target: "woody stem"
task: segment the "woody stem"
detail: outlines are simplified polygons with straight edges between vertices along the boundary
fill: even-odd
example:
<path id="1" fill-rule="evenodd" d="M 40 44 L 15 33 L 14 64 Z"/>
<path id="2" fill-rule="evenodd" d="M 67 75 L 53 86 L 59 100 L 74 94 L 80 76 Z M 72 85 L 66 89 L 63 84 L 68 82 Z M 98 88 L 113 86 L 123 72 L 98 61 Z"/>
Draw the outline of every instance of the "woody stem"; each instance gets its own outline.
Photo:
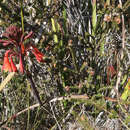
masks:
<path id="1" fill-rule="evenodd" d="M 37 100 L 42 107 L 42 103 L 40 99 L 39 93 L 36 88 L 34 82 L 32 78 L 32 76 L 28 71 L 27 74 L 27 78 L 31 85 L 32 90 Z"/>

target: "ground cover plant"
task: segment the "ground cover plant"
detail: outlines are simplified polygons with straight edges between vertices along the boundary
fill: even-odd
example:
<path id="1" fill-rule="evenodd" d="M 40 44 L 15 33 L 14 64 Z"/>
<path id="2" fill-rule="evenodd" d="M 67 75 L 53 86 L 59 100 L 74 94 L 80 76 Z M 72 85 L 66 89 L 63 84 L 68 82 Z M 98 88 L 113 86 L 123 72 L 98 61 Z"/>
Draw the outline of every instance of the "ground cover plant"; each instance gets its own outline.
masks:
<path id="1" fill-rule="evenodd" d="M 72 130 L 76 129 L 87 130 L 125 130 L 130 129 L 130 81 L 129 74 L 130 56 L 129 52 L 130 48 L 130 22 L 130 4 L 129 0 L 67 0 L 13 0 L 0 0 L 0 7 L 0 81 L 0 125 L 1 129 L 38 130 Z"/>

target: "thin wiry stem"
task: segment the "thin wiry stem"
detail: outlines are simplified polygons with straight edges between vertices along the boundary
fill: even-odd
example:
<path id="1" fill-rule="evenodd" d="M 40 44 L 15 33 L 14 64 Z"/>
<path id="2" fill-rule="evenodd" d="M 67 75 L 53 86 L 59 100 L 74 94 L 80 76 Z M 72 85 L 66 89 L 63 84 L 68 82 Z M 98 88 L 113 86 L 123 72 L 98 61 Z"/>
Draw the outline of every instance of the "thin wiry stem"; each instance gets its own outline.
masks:
<path id="1" fill-rule="evenodd" d="M 33 80 L 31 74 L 27 72 L 27 78 L 29 81 L 31 85 L 32 90 L 37 100 L 42 107 L 42 102 L 41 102 L 39 94 L 36 88 Z"/>
<path id="2" fill-rule="evenodd" d="M 42 107 L 42 103 L 38 92 L 35 86 L 34 82 L 30 73 L 28 71 L 27 74 L 27 78 L 31 85 L 32 90 L 37 100 Z"/>
<path id="3" fill-rule="evenodd" d="M 34 108 L 39 106 L 39 103 L 36 104 L 24 109 L 24 110 L 21 111 L 16 114 L 15 114 L 0 124 L 0 128 L 1 127 L 8 122 L 20 115 L 25 112 L 29 110 L 34 109 Z"/>
<path id="4" fill-rule="evenodd" d="M 85 100 L 90 98 L 86 95 L 69 95 L 71 96 L 61 97 L 57 97 L 51 100 L 50 103 L 53 102 L 64 100 L 73 99 L 85 99 Z"/>
<path id="5" fill-rule="evenodd" d="M 58 122 L 55 115 L 52 104 L 51 103 L 50 101 L 50 105 L 52 113 L 57 125 L 59 130 L 62 130 L 61 127 Z"/>

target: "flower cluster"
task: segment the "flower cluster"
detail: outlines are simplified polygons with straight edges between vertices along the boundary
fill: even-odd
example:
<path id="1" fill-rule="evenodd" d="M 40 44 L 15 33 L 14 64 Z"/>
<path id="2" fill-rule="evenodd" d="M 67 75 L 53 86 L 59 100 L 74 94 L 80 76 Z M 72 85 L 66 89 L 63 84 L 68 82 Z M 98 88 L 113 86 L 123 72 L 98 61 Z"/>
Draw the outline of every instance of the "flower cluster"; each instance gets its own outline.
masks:
<path id="1" fill-rule="evenodd" d="M 44 54 L 39 51 L 34 45 L 29 42 L 26 44 L 24 44 L 25 40 L 26 40 L 32 37 L 33 33 L 32 31 L 27 34 L 29 35 L 24 35 L 24 34 L 21 29 L 13 25 L 12 25 L 8 27 L 5 32 L 2 36 L 6 38 L 6 40 L 0 40 L 0 44 L 1 43 L 4 45 L 2 46 L 7 46 L 11 48 L 5 52 L 4 57 L 4 62 L 2 68 L 2 70 L 12 72 L 17 72 L 18 70 L 18 69 L 15 64 L 15 59 L 18 58 L 19 62 L 19 68 L 21 73 L 23 74 L 24 72 L 24 57 L 28 55 L 26 54 L 31 51 L 34 55 L 35 56 L 37 61 L 40 62 L 44 62 L 43 58 Z"/>

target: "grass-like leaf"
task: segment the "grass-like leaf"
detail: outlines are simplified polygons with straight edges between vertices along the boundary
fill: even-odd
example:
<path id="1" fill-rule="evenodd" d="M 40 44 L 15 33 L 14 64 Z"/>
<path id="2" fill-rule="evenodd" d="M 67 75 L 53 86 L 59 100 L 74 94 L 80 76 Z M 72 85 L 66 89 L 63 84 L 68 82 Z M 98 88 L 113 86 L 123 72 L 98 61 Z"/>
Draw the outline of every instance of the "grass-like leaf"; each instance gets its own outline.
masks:
<path id="1" fill-rule="evenodd" d="M 12 73 L 9 73 L 7 77 L 4 79 L 0 85 L 0 91 L 2 91 L 6 85 L 14 76 L 15 72 L 10 72 Z"/>

